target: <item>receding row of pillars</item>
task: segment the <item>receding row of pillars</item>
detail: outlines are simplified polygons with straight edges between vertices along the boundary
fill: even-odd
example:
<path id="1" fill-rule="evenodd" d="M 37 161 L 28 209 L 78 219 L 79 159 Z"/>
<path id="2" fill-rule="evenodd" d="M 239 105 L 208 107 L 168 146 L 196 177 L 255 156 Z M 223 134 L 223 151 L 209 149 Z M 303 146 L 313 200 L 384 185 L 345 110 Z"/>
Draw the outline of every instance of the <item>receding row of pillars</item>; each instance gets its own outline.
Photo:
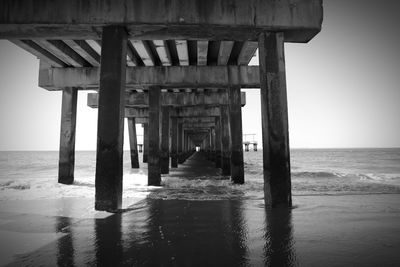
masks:
<path id="1" fill-rule="evenodd" d="M 103 31 L 100 76 L 95 188 L 95 209 L 100 210 L 114 211 L 121 208 L 122 200 L 122 178 L 125 87 L 127 36 L 125 28 L 121 26 L 104 26 Z M 291 190 L 287 103 L 284 52 L 284 33 L 268 32 L 259 35 L 259 46 L 262 123 L 264 185 L 265 201 L 273 206 L 281 204 L 291 206 Z M 169 172 L 169 158 L 171 158 L 171 167 L 174 168 L 183 163 L 189 154 L 193 152 L 196 145 L 189 137 L 178 118 L 170 116 L 170 107 L 161 106 L 161 87 L 152 85 L 149 89 L 149 111 L 148 124 L 144 124 L 144 145 L 143 162 L 148 162 L 148 185 L 160 185 L 161 174 Z M 215 118 L 215 126 L 209 129 L 202 145 L 205 150 L 210 152 L 210 160 L 215 161 L 216 168 L 221 168 L 223 175 L 230 175 L 234 183 L 244 183 L 244 174 L 240 86 L 229 86 L 229 105 L 220 105 L 220 116 Z M 74 181 L 74 162 L 77 88 L 65 88 L 63 92 L 59 171 L 59 182 L 69 184 Z M 132 168 L 137 168 L 139 164 L 137 150 L 135 119 L 129 117 L 128 122 L 130 140 Z"/>

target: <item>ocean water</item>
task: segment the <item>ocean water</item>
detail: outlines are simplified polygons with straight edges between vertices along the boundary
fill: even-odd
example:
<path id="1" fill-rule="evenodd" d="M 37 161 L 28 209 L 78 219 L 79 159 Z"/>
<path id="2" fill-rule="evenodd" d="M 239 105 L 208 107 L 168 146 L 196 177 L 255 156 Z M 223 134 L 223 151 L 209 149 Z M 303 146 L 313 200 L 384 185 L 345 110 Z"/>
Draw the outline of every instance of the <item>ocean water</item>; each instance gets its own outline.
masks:
<path id="1" fill-rule="evenodd" d="M 400 148 L 391 149 L 295 149 L 291 151 L 292 191 L 294 196 L 315 195 L 377 194 L 400 194 Z M 76 151 L 75 184 L 68 186 L 57 183 L 58 163 L 58 152 L 0 152 L 0 200 L 10 200 L 49 199 L 65 197 L 94 197 L 95 163 L 95 151 Z M 168 175 L 163 175 L 161 187 L 147 187 L 147 164 L 140 163 L 141 169 L 130 169 L 129 152 L 125 151 L 124 156 L 124 199 L 135 198 L 202 200 L 237 199 L 263 199 L 263 190 L 262 150 L 257 152 L 252 151 L 244 153 L 245 165 L 245 177 L 246 181 L 244 185 L 235 185 L 230 182 L 228 177 L 221 176 L 217 173 L 211 176 L 195 176 L 187 177 Z"/>

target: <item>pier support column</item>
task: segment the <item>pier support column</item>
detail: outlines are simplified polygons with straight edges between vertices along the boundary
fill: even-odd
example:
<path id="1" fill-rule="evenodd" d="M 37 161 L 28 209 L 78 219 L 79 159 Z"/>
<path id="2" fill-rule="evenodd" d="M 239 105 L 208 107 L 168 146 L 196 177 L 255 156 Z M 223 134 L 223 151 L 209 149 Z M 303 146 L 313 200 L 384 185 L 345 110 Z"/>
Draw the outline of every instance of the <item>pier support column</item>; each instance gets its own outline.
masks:
<path id="1" fill-rule="evenodd" d="M 100 78 L 98 121 L 97 153 L 95 187 L 96 191 L 95 198 L 95 209 L 99 210 L 114 211 L 121 208 L 122 200 L 123 153 L 124 114 L 125 96 L 126 61 L 127 39 L 126 29 L 121 26 L 113 26 L 103 26 Z"/>
<path id="2" fill-rule="evenodd" d="M 133 118 L 128 118 L 128 124 L 129 136 L 130 146 L 131 166 L 133 168 L 139 168 L 138 148 L 137 143 L 137 138 L 136 129 L 135 118 L 131 117 Z"/>
<path id="3" fill-rule="evenodd" d="M 220 106 L 221 116 L 221 130 L 222 136 L 221 134 L 222 144 L 222 162 L 221 160 L 222 168 L 222 175 L 230 175 L 231 173 L 231 168 L 230 155 L 231 157 L 230 148 L 230 136 L 229 115 L 229 111 L 228 106 Z"/>
<path id="4" fill-rule="evenodd" d="M 148 161 L 149 143 L 148 129 L 148 125 L 149 124 L 145 123 L 143 125 L 143 163 L 147 163 Z"/>
<path id="5" fill-rule="evenodd" d="M 229 110 L 231 141 L 231 178 L 234 183 L 243 184 L 244 182 L 244 173 L 243 150 L 242 127 L 241 97 L 240 86 L 231 86 L 228 90 L 229 98 Z"/>
<path id="6" fill-rule="evenodd" d="M 289 145 L 288 120 L 287 98 L 285 70 L 284 45 L 284 34 L 281 32 L 268 32 L 266 33 L 261 33 L 258 40 L 259 46 L 259 59 L 261 102 L 262 120 L 263 156 L 264 182 L 265 199 L 267 204 L 274 206 L 281 205 L 292 206 L 291 191 L 290 162 Z"/>
<path id="7" fill-rule="evenodd" d="M 216 168 L 221 168 L 221 128 L 220 117 L 215 117 L 215 160 Z"/>
<path id="8" fill-rule="evenodd" d="M 171 136 L 171 167 L 173 168 L 177 168 L 178 166 L 178 152 L 177 148 L 178 138 L 178 128 L 177 119 L 176 117 L 172 117 L 171 120 L 172 127 Z"/>
<path id="9" fill-rule="evenodd" d="M 149 145 L 148 164 L 148 185 L 159 186 L 161 182 L 160 163 L 160 120 L 161 98 L 161 88 L 158 86 L 154 86 L 149 88 L 149 118 L 148 141 Z"/>
<path id="10" fill-rule="evenodd" d="M 178 123 L 178 163 L 181 164 L 184 162 L 183 155 L 183 125 L 182 123 Z"/>
<path id="11" fill-rule="evenodd" d="M 210 160 L 214 162 L 215 160 L 215 127 L 211 127 L 210 131 L 211 137 L 211 155 Z"/>
<path id="12" fill-rule="evenodd" d="M 72 184 L 74 181 L 74 174 L 75 152 L 75 136 L 76 124 L 77 102 L 77 88 L 64 88 L 62 95 L 61 123 L 60 134 L 59 164 L 58 177 L 58 183 L 67 184 Z"/>
<path id="13" fill-rule="evenodd" d="M 161 159 L 160 165 L 161 163 L 161 174 L 168 174 L 169 172 L 169 153 L 170 123 L 170 118 L 169 113 L 170 107 L 168 106 L 163 106 L 162 109 L 162 127 L 161 132 L 162 130 L 161 137 L 161 151 L 160 155 Z"/>

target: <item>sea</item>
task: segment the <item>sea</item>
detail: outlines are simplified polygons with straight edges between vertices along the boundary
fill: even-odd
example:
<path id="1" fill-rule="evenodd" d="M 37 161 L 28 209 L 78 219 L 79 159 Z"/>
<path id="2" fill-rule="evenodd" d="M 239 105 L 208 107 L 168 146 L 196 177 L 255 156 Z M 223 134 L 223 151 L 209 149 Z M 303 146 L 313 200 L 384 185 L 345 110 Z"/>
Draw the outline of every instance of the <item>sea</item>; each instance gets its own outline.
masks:
<path id="1" fill-rule="evenodd" d="M 367 148 L 365 149 L 291 149 L 291 158 L 292 192 L 293 196 L 321 195 L 383 194 L 400 194 L 400 148 Z M 57 183 L 58 167 L 58 151 L 2 151 L 0 155 L 0 200 L 19 200 L 50 199 L 64 197 L 94 197 L 96 155 L 95 151 L 77 151 L 75 158 L 75 181 L 73 185 L 68 186 Z M 244 152 L 245 170 L 245 185 L 233 185 L 227 176 L 214 176 L 210 177 L 202 175 L 188 179 L 171 175 L 162 175 L 162 187 L 147 187 L 147 164 L 140 162 L 141 168 L 131 170 L 129 152 L 124 151 L 124 160 L 123 195 L 124 199 L 137 198 L 200 200 L 241 199 L 263 199 L 263 182 L 262 151 L 254 151 Z"/>

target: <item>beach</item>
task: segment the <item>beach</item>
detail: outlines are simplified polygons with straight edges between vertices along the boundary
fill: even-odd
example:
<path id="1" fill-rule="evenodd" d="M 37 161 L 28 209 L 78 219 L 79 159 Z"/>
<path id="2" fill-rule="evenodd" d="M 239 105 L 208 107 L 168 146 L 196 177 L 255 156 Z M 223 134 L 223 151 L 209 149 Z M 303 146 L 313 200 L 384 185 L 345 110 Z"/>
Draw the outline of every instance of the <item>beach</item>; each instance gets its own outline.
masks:
<path id="1" fill-rule="evenodd" d="M 94 211 L 94 188 L 90 177 L 83 179 L 83 169 L 74 186 L 59 185 L 43 178 L 36 188 L 31 180 L 9 182 L 2 182 L 0 220 L 0 265 L 11 266 L 172 266 L 400 266 L 400 198 L 394 173 L 393 156 L 385 171 L 388 180 L 378 182 L 368 180 L 359 173 L 357 180 L 350 180 L 350 174 L 333 176 L 313 163 L 314 169 L 301 162 L 310 162 L 310 154 L 317 153 L 320 160 L 322 151 L 310 152 L 299 151 L 293 157 L 293 208 L 277 208 L 271 209 L 264 204 L 259 176 L 259 154 L 245 153 L 247 185 L 233 185 L 210 164 L 206 165 L 204 157 L 195 156 L 179 168 L 164 176 L 161 187 L 146 187 L 145 163 L 141 169 L 130 171 L 125 165 L 123 211 L 116 213 Z M 194 176 L 203 165 L 203 175 Z M 332 154 L 344 153 L 327 151 L 333 162 Z M 87 155 L 81 155 L 78 159 L 81 163 Z M 344 186 L 343 179 L 349 182 Z M 309 177 L 305 177 L 306 168 Z M 349 166 L 342 166 L 342 171 Z"/>
<path id="2" fill-rule="evenodd" d="M 400 262 L 399 250 L 400 246 L 400 195 L 300 196 L 294 198 L 295 208 L 270 210 L 266 209 L 262 201 L 217 200 L 205 201 L 171 200 L 160 200 L 148 199 L 131 206 L 129 210 L 118 214 L 110 214 L 89 211 L 93 200 L 72 198 L 62 199 L 30 201 L 12 201 L 2 206 L 0 232 L 2 243 L 0 264 L 8 266 L 81 266 L 85 265 L 120 266 L 296 266 L 398 266 Z M 82 209 L 88 211 L 82 219 Z"/>

